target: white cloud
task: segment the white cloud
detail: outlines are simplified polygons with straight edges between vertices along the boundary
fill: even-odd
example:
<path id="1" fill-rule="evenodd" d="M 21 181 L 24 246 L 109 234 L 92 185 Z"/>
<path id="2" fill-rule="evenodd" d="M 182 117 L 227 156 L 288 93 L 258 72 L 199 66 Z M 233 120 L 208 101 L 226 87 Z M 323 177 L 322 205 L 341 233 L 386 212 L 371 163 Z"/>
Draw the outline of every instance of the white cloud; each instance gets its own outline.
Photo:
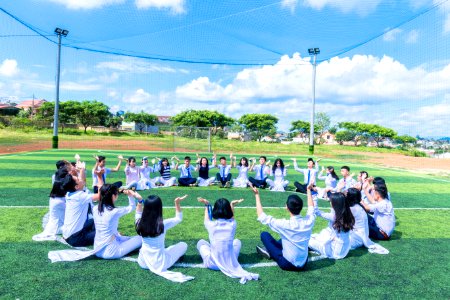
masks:
<path id="1" fill-rule="evenodd" d="M 395 41 L 397 37 L 401 32 L 402 34 L 402 30 L 398 28 L 393 29 L 389 29 L 389 28 L 385 30 L 386 32 L 383 36 L 383 40 L 386 41 L 390 42 L 391 41 Z"/>
<path id="2" fill-rule="evenodd" d="M 17 75 L 19 71 L 18 66 L 17 68 L 18 64 L 17 61 L 13 59 L 6 59 L 1 63 L 0 68 L 0 75 L 8 77 L 11 77 Z"/>
<path id="3" fill-rule="evenodd" d="M 156 97 L 147 92 L 143 89 L 139 89 L 134 92 L 130 94 L 128 94 L 123 97 L 123 101 L 124 103 L 135 104 L 147 104 L 155 100 L 157 98 Z"/>
<path id="4" fill-rule="evenodd" d="M 412 44 L 417 42 L 419 37 L 419 31 L 417 30 L 411 30 L 407 35 L 405 40 L 407 44 Z"/>
<path id="5" fill-rule="evenodd" d="M 360 0 L 304 0 L 300 2 L 305 6 L 313 8 L 313 9 L 320 10 L 327 6 L 337 9 L 344 13 L 355 12 L 361 15 L 366 15 L 375 10 L 381 1 L 381 0 L 362 1 Z M 290 9 L 293 12 L 299 4 L 300 0 L 282 0 L 281 4 L 282 7 Z"/>
<path id="6" fill-rule="evenodd" d="M 185 0 L 137 0 L 135 1 L 137 8 L 142 9 L 154 8 L 161 9 L 169 9 L 172 13 L 176 14 L 180 14 L 185 13 Z"/>
<path id="7" fill-rule="evenodd" d="M 178 72 L 186 74 L 190 71 L 183 69 L 175 69 L 171 67 L 159 65 L 142 59 L 136 58 L 120 58 L 113 61 L 107 61 L 99 62 L 96 66 L 96 68 L 101 69 L 106 69 L 124 72 L 129 73 L 136 73 L 140 74 L 157 72 L 158 73 L 174 73 Z"/>
<path id="8" fill-rule="evenodd" d="M 96 9 L 112 5 L 120 4 L 125 2 L 125 0 L 48 0 L 51 2 L 63 5 L 67 8 L 76 10 L 81 9 Z"/>
<path id="9" fill-rule="evenodd" d="M 60 87 L 60 92 L 68 91 L 83 92 L 97 91 L 102 89 L 102 86 L 98 84 L 85 84 L 77 82 L 67 81 L 69 82 L 61 82 Z M 54 90 L 55 88 L 55 83 L 44 82 L 36 81 L 27 81 L 26 84 L 27 85 L 33 88 L 49 91 L 50 90 Z"/>

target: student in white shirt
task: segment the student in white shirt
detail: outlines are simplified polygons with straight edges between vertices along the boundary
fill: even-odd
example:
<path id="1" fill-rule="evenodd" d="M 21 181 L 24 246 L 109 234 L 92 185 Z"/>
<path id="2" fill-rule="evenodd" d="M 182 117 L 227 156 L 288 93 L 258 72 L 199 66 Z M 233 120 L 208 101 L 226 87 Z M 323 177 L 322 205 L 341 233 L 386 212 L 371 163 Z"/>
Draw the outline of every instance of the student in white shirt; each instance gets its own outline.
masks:
<path id="1" fill-rule="evenodd" d="M 64 224 L 62 228 L 63 236 L 67 243 L 75 247 L 79 247 L 92 245 L 94 243 L 95 229 L 94 220 L 87 216 L 93 201 L 98 201 L 100 196 L 99 193 L 94 194 L 84 191 L 85 183 L 85 172 L 81 172 L 81 177 L 69 174 L 64 179 L 62 185 L 63 189 L 67 192 L 66 197 L 66 207 L 65 211 Z M 99 184 L 104 184 L 100 182 Z"/>
<path id="2" fill-rule="evenodd" d="M 157 170 L 160 174 L 160 176 L 156 178 L 155 184 L 159 186 L 160 187 L 170 187 L 176 185 L 176 177 L 171 176 L 171 169 L 178 169 L 178 159 L 176 164 L 171 166 L 167 158 L 162 158 L 159 162 Z"/>
<path id="3" fill-rule="evenodd" d="M 366 204 L 363 202 L 361 202 L 367 212 L 373 213 L 373 216 L 369 214 L 368 217 L 369 233 L 369 237 L 373 239 L 380 240 L 389 240 L 394 230 L 395 226 L 395 216 L 393 207 L 392 203 L 388 198 L 388 191 L 386 185 L 380 184 L 374 184 L 374 193 L 373 197 L 369 191 L 369 187 L 366 185 L 365 192 L 368 199 L 371 204 Z"/>
<path id="4" fill-rule="evenodd" d="M 249 177 L 249 181 L 251 185 L 260 188 L 266 188 L 267 184 L 267 177 L 270 173 L 270 167 L 265 164 L 267 160 L 266 156 L 260 156 L 259 160 L 259 164 L 255 166 L 255 162 L 254 160 L 250 168 L 250 171 L 255 171 L 255 177 Z"/>
<path id="5" fill-rule="evenodd" d="M 327 199 L 327 196 L 328 192 L 333 190 L 336 188 L 339 178 L 335 172 L 334 167 L 329 165 L 326 169 L 326 175 L 322 175 L 325 169 L 323 166 L 321 171 L 318 175 L 318 179 L 320 180 L 324 180 L 325 182 L 325 188 L 321 188 L 317 187 L 315 189 L 318 193 L 318 197 L 323 199 Z"/>
<path id="6" fill-rule="evenodd" d="M 249 180 L 248 177 L 249 165 L 248 160 L 245 156 L 240 159 L 240 163 L 236 166 L 236 159 L 234 162 L 234 167 L 238 170 L 238 174 L 237 178 L 233 179 L 233 187 L 237 187 L 244 188 L 248 187 Z"/>
<path id="7" fill-rule="evenodd" d="M 123 236 L 118 232 L 119 219 L 123 216 L 132 212 L 136 208 L 135 199 L 142 200 L 142 198 L 138 193 L 131 190 L 124 190 L 123 193 L 128 195 L 129 205 L 125 207 L 115 207 L 115 203 L 118 198 L 119 190 L 116 185 L 104 184 L 100 190 L 100 198 L 97 206 L 93 207 L 93 217 L 96 231 L 95 235 L 94 246 L 95 256 L 105 259 L 117 259 L 122 257 L 136 249 L 140 248 L 142 242 L 140 237 L 138 236 L 131 237 Z"/>
<path id="8" fill-rule="evenodd" d="M 225 157 L 220 157 L 219 162 L 220 160 L 220 164 L 216 167 L 220 170 L 219 171 L 216 175 L 216 179 L 219 183 L 219 187 L 224 188 L 230 188 L 230 184 L 231 178 L 232 176 L 230 172 L 231 170 L 233 157 L 231 153 L 230 155 L 230 161 L 231 159 L 230 165 L 227 165 L 227 162 Z"/>
<path id="9" fill-rule="evenodd" d="M 324 213 L 316 207 L 316 215 L 321 217 L 329 221 L 328 227 L 324 229 L 318 234 L 313 234 L 309 242 L 309 246 L 310 248 L 331 259 L 340 259 L 345 258 L 349 251 L 351 246 L 350 243 L 350 231 L 354 228 L 355 220 L 349 206 L 343 193 L 332 193 L 329 197 L 331 205 L 331 213 Z"/>
<path id="10" fill-rule="evenodd" d="M 159 179 L 158 177 L 152 178 L 151 178 L 150 174 L 153 173 L 157 172 L 158 167 L 157 165 L 149 166 L 149 164 L 148 157 L 143 157 L 142 160 L 142 164 L 139 168 L 140 179 L 139 180 L 138 186 L 138 190 L 141 190 L 155 188 L 157 187 L 157 183 Z M 154 158 L 151 163 L 155 162 Z"/>
<path id="11" fill-rule="evenodd" d="M 211 165 L 209 165 L 209 160 L 205 157 L 200 157 L 197 163 L 196 171 L 197 170 L 199 174 L 199 176 L 197 179 L 197 185 L 203 187 L 212 185 L 215 180 L 215 177 L 209 177 L 209 170 L 213 168 L 215 168 L 215 157 Z"/>
<path id="12" fill-rule="evenodd" d="M 261 240 L 265 247 L 257 246 L 257 252 L 267 258 L 275 260 L 281 269 L 289 271 L 300 271 L 304 270 L 307 263 L 308 255 L 308 243 L 311 235 L 315 220 L 314 209 L 314 205 L 310 190 L 307 191 L 308 209 L 305 218 L 300 215 L 303 205 L 302 199 L 297 195 L 289 195 L 286 202 L 286 209 L 290 215 L 290 219 L 276 219 L 264 213 L 258 190 L 254 189 L 256 203 L 256 210 L 258 217 L 258 221 L 265 225 L 268 225 L 270 229 L 279 234 L 281 238 L 279 241 L 275 240 L 269 232 L 261 232 Z"/>
<path id="13" fill-rule="evenodd" d="M 297 160 L 294 158 L 292 158 L 294 165 L 294 169 L 298 172 L 303 173 L 304 177 L 304 184 L 302 184 L 297 181 L 294 182 L 295 187 L 297 192 L 305 194 L 307 191 L 307 187 L 312 183 L 314 187 L 316 183 L 316 176 L 319 171 L 319 166 L 318 162 L 322 159 L 317 159 L 316 163 L 312 158 L 308 158 L 307 164 L 307 168 L 306 169 L 302 169 L 298 167 Z M 315 191 L 311 193 L 315 194 Z"/>
<path id="14" fill-rule="evenodd" d="M 175 198 L 174 202 L 175 206 L 175 217 L 163 220 L 163 209 L 161 199 L 155 195 L 150 195 L 143 204 L 139 201 L 136 212 L 136 231 L 141 236 L 142 242 L 142 247 L 139 252 L 138 261 L 139 266 L 144 269 L 148 269 L 152 272 L 169 280 L 176 282 L 184 282 L 195 278 L 178 272 L 167 271 L 169 268 L 186 253 L 188 245 L 184 242 L 180 242 L 165 249 L 165 237 L 168 230 L 174 227 L 182 221 L 183 214 L 181 209 L 180 202 L 185 199 L 187 195 Z"/>
<path id="15" fill-rule="evenodd" d="M 208 232 L 210 243 L 202 239 L 197 244 L 197 248 L 202 258 L 204 266 L 213 270 L 219 270 L 226 275 L 233 278 L 240 278 L 240 283 L 244 284 L 249 280 L 257 280 L 260 275 L 245 271 L 239 263 L 238 258 L 241 247 L 241 241 L 235 238 L 235 234 L 237 225 L 234 216 L 234 206 L 244 200 L 234 200 L 230 203 L 227 199 L 221 198 L 215 202 L 211 217 L 209 214 L 211 207 L 208 200 L 198 197 L 198 201 L 205 204 L 204 224 Z"/>
<path id="16" fill-rule="evenodd" d="M 340 192 L 345 193 L 349 188 L 354 187 L 357 183 L 353 178 L 354 174 L 350 174 L 350 167 L 346 166 L 342 166 L 340 171 L 343 178 L 339 180 L 335 189 L 331 190 L 334 192 Z"/>
<path id="17" fill-rule="evenodd" d="M 184 159 L 185 163 L 177 168 L 180 172 L 180 176 L 178 180 L 179 185 L 182 186 L 195 186 L 196 180 L 196 178 L 193 178 L 192 172 L 196 171 L 195 170 L 195 167 L 190 164 L 191 160 L 192 159 L 188 156 L 187 155 Z"/>
<path id="18" fill-rule="evenodd" d="M 361 193 L 358 189 L 354 188 L 349 188 L 347 191 L 346 199 L 350 208 L 355 219 L 355 224 L 353 228 L 350 232 L 350 241 L 351 249 L 355 249 L 366 245 L 367 244 L 372 244 L 369 238 L 369 234 L 368 221 L 367 214 L 363 206 L 360 204 L 361 200 Z"/>
<path id="19" fill-rule="evenodd" d="M 103 183 L 106 183 L 106 177 L 112 172 L 116 172 L 120 170 L 121 162 L 122 164 L 123 156 L 119 154 L 118 158 L 119 160 L 117 166 L 114 168 L 105 168 L 106 160 L 105 156 L 94 156 L 96 160 L 96 163 L 92 171 L 93 187 L 94 194 L 98 192 L 98 183 L 99 179 L 97 178 L 101 177 Z M 123 186 L 122 185 L 122 181 L 118 181 L 113 184 L 119 187 Z"/>
<path id="20" fill-rule="evenodd" d="M 279 191 L 284 192 L 287 185 L 288 185 L 289 181 L 284 179 L 286 178 L 287 172 L 286 168 L 282 160 L 283 159 L 277 158 L 274 162 L 270 175 L 275 177 L 273 178 L 275 179 L 267 179 L 267 183 L 269 184 L 271 192 L 272 191 Z"/>
<path id="21" fill-rule="evenodd" d="M 126 166 L 124 171 L 126 176 L 126 185 L 122 188 L 126 189 L 130 189 L 141 190 L 144 189 L 139 185 L 140 179 L 140 170 L 141 169 L 136 166 L 136 161 L 135 157 L 131 156 L 126 161 Z"/>

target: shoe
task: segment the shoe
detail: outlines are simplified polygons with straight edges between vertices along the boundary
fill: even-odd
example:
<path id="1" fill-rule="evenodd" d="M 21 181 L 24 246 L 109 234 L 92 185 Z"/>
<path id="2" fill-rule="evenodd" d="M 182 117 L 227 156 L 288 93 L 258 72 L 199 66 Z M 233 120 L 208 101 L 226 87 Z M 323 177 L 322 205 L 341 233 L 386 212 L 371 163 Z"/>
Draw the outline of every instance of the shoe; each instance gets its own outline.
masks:
<path id="1" fill-rule="evenodd" d="M 226 182 L 224 187 L 226 188 L 230 188 L 230 182 L 228 181 Z"/>
<path id="2" fill-rule="evenodd" d="M 219 188 L 224 188 L 224 185 L 223 184 L 219 184 Z"/>
<path id="3" fill-rule="evenodd" d="M 266 248 L 263 246 L 256 246 L 256 252 L 261 256 L 267 259 L 271 259 L 270 255 Z"/>
<path id="4" fill-rule="evenodd" d="M 136 191 L 136 187 L 131 187 L 132 192 L 133 191 Z"/>

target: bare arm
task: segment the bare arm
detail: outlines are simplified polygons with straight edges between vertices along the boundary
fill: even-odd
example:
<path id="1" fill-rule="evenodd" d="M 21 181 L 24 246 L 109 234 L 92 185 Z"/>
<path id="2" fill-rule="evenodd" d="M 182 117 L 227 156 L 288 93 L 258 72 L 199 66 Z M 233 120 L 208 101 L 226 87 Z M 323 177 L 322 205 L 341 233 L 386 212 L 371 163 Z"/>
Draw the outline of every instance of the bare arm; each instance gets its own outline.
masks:
<path id="1" fill-rule="evenodd" d="M 253 187 L 252 186 L 253 193 L 254 191 L 256 206 L 256 210 L 258 218 L 263 212 L 263 209 L 260 198 L 259 192 L 257 188 Z"/>
<path id="2" fill-rule="evenodd" d="M 198 197 L 197 200 L 205 205 L 204 216 L 204 222 L 209 221 L 209 217 L 207 204 L 208 205 L 209 205 L 209 201 L 207 199 L 200 197 Z"/>
<path id="3" fill-rule="evenodd" d="M 311 183 L 309 186 L 308 184 L 307 191 L 307 197 L 308 207 L 313 206 L 314 206 L 313 198 L 312 197 L 311 190 L 313 187 L 313 186 Z"/>
<path id="4" fill-rule="evenodd" d="M 180 204 L 181 201 L 185 199 L 188 195 L 183 195 L 185 196 L 175 198 L 174 202 L 176 211 L 176 213 L 180 213 L 182 212 Z"/>
<path id="5" fill-rule="evenodd" d="M 124 156 L 120 155 L 118 157 L 119 160 L 117 166 L 115 168 L 111 169 L 112 172 L 116 172 L 120 170 L 121 162 L 122 164 L 123 157 Z"/>
<path id="6" fill-rule="evenodd" d="M 366 195 L 368 200 L 369 200 L 369 202 L 373 204 L 377 202 L 376 201 L 373 196 L 371 192 L 370 194 L 370 185 L 368 184 L 364 187 L 364 191 Z"/>
<path id="7" fill-rule="evenodd" d="M 234 207 L 238 204 L 244 201 L 244 199 L 242 198 L 240 199 L 231 201 L 231 208 L 234 216 Z"/>

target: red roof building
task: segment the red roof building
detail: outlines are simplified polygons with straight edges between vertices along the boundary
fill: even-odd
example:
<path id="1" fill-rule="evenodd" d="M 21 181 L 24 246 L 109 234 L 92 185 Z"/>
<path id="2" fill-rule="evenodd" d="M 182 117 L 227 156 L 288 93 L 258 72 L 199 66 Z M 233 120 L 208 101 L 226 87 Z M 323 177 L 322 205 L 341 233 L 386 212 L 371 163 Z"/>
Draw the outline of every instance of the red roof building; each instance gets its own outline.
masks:
<path id="1" fill-rule="evenodd" d="M 37 99 L 33 100 L 26 100 L 17 105 L 16 107 L 22 109 L 34 108 L 35 110 L 40 108 L 41 107 L 43 103 L 48 102 L 44 99 Z"/>

